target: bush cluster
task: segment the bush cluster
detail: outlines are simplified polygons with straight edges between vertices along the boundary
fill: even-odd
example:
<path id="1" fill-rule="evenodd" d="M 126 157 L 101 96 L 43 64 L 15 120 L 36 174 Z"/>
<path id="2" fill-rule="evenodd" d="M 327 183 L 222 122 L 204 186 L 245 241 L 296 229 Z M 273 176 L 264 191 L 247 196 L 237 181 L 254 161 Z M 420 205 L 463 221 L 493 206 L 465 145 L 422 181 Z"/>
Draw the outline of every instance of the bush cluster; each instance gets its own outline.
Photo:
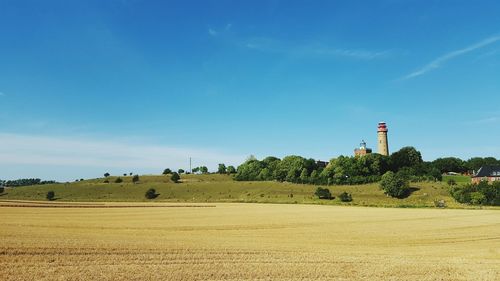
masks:
<path id="1" fill-rule="evenodd" d="M 450 189 L 450 193 L 454 199 L 461 203 L 471 204 L 476 205 L 487 205 L 500 206 L 500 182 L 496 181 L 491 184 L 485 181 L 483 181 L 477 184 L 468 184 L 461 186 L 452 186 Z"/>

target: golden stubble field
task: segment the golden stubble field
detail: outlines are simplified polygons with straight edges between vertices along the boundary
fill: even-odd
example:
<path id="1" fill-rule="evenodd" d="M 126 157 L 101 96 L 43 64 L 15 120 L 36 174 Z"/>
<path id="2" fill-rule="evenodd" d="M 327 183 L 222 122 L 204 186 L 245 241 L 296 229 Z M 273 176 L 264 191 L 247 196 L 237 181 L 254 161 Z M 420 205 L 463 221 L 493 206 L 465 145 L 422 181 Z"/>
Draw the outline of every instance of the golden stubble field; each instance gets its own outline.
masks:
<path id="1" fill-rule="evenodd" d="M 0 207 L 0 280 L 282 280 L 500 280 L 500 214 L 498 210 L 401 209 L 305 205 L 233 204 L 211 204 L 215 207 L 137 208 L 76 208 Z"/>

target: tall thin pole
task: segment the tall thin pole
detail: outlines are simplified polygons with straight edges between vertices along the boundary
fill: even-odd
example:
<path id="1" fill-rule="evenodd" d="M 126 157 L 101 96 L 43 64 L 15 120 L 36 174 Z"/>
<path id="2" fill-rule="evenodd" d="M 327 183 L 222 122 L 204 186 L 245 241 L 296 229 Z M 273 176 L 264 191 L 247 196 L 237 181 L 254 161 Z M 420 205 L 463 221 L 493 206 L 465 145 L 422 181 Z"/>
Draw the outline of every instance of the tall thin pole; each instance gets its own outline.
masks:
<path id="1" fill-rule="evenodd" d="M 190 172 L 192 175 L 192 161 L 191 157 L 189 157 L 189 162 Z"/>

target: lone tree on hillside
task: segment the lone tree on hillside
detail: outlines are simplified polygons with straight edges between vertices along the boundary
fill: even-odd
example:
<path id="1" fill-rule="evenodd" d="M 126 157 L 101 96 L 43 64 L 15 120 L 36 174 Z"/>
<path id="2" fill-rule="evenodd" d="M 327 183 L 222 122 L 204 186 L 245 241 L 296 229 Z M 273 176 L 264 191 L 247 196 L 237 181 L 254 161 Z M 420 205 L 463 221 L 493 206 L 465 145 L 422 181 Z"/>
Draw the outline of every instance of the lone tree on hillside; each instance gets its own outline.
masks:
<path id="1" fill-rule="evenodd" d="M 315 193 L 316 197 L 317 195 L 319 199 L 329 199 L 329 200 L 333 199 L 333 198 L 328 188 L 326 188 L 318 187 Z"/>
<path id="2" fill-rule="evenodd" d="M 178 169 L 178 173 L 181 174 L 185 173 L 185 170 L 183 169 Z"/>
<path id="3" fill-rule="evenodd" d="M 127 176 L 127 173 L 124 173 L 123 176 Z"/>
<path id="4" fill-rule="evenodd" d="M 208 172 L 208 168 L 206 166 L 203 166 L 199 167 L 201 173 L 203 174 L 207 174 Z"/>
<path id="5" fill-rule="evenodd" d="M 218 164 L 218 173 L 221 174 L 225 174 L 227 170 L 227 169 L 225 165 L 226 164 L 220 163 L 222 164 Z"/>
<path id="6" fill-rule="evenodd" d="M 382 176 L 380 184 L 380 188 L 384 191 L 384 193 L 392 197 L 401 198 L 405 197 L 409 193 L 410 189 L 408 180 L 402 176 L 391 171 L 388 171 Z"/>
<path id="7" fill-rule="evenodd" d="M 50 201 L 54 200 L 55 196 L 55 192 L 53 191 L 48 191 L 46 195 L 46 199 Z"/>
<path id="8" fill-rule="evenodd" d="M 158 195 L 156 194 L 156 190 L 152 188 L 151 188 L 146 191 L 145 196 L 148 199 L 155 199 Z"/>
<path id="9" fill-rule="evenodd" d="M 139 176 L 138 175 L 134 175 L 132 179 L 133 184 L 134 183 L 137 183 L 139 180 Z"/>
<path id="10" fill-rule="evenodd" d="M 171 179 L 174 183 L 178 183 L 180 179 L 180 177 L 178 173 L 177 172 L 173 172 L 171 178 Z"/>
<path id="11" fill-rule="evenodd" d="M 105 178 L 106 176 L 106 178 L 110 176 L 110 174 L 109 173 L 105 173 L 104 176 Z"/>
<path id="12" fill-rule="evenodd" d="M 172 173 L 171 169 L 167 168 L 163 171 L 163 175 L 171 174 Z"/>

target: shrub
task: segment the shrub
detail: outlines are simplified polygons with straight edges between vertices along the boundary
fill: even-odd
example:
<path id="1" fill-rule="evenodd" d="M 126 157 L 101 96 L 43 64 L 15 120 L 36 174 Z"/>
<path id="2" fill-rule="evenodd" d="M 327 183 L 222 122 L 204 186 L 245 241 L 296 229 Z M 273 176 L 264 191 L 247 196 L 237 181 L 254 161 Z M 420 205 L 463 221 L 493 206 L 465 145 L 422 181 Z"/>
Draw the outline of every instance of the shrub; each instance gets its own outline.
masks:
<path id="1" fill-rule="evenodd" d="M 456 181 L 453 179 L 448 179 L 447 183 L 449 186 L 453 186 L 456 185 Z"/>
<path id="2" fill-rule="evenodd" d="M 53 191 L 48 191 L 46 195 L 46 199 L 50 201 L 54 200 L 55 196 L 55 192 Z"/>
<path id="3" fill-rule="evenodd" d="M 139 181 L 139 176 L 138 175 L 134 175 L 132 179 L 132 182 L 135 183 Z"/>
<path id="4" fill-rule="evenodd" d="M 178 183 L 180 179 L 180 177 L 178 173 L 177 172 L 173 172 L 171 178 L 171 179 L 174 183 Z"/>
<path id="5" fill-rule="evenodd" d="M 185 173 L 185 170 L 183 169 L 178 169 L 178 173 L 181 174 Z"/>
<path id="6" fill-rule="evenodd" d="M 317 189 L 315 193 L 314 194 L 320 199 L 329 199 L 329 200 L 333 199 L 333 198 L 328 188 L 317 187 Z"/>
<path id="7" fill-rule="evenodd" d="M 0 194 L 4 192 L 5 188 L 4 190 L 4 187 L 0 187 Z"/>
<path id="8" fill-rule="evenodd" d="M 487 197 L 483 194 L 479 192 L 474 192 L 470 193 L 470 203 L 476 205 L 481 205 L 487 202 L 486 198 Z"/>
<path id="9" fill-rule="evenodd" d="M 163 171 L 163 175 L 171 174 L 172 173 L 171 169 L 168 168 Z"/>
<path id="10" fill-rule="evenodd" d="M 386 194 L 392 197 L 400 198 L 404 197 L 410 192 L 408 179 L 403 176 L 405 175 L 396 174 L 391 171 L 388 171 L 383 175 L 380 183 L 380 187 L 384 192 Z"/>
<path id="11" fill-rule="evenodd" d="M 155 199 L 157 197 L 156 190 L 152 188 L 151 188 L 146 191 L 145 196 L 148 199 Z"/>
<path id="12" fill-rule="evenodd" d="M 115 183 L 121 183 L 124 181 L 119 177 L 115 179 Z"/>
<path id="13" fill-rule="evenodd" d="M 102 182 L 104 183 L 109 183 L 109 179 L 108 181 L 107 179 Z"/>
<path id="14" fill-rule="evenodd" d="M 352 200 L 352 195 L 350 193 L 344 192 L 340 194 L 339 197 L 342 202 L 351 202 Z"/>

